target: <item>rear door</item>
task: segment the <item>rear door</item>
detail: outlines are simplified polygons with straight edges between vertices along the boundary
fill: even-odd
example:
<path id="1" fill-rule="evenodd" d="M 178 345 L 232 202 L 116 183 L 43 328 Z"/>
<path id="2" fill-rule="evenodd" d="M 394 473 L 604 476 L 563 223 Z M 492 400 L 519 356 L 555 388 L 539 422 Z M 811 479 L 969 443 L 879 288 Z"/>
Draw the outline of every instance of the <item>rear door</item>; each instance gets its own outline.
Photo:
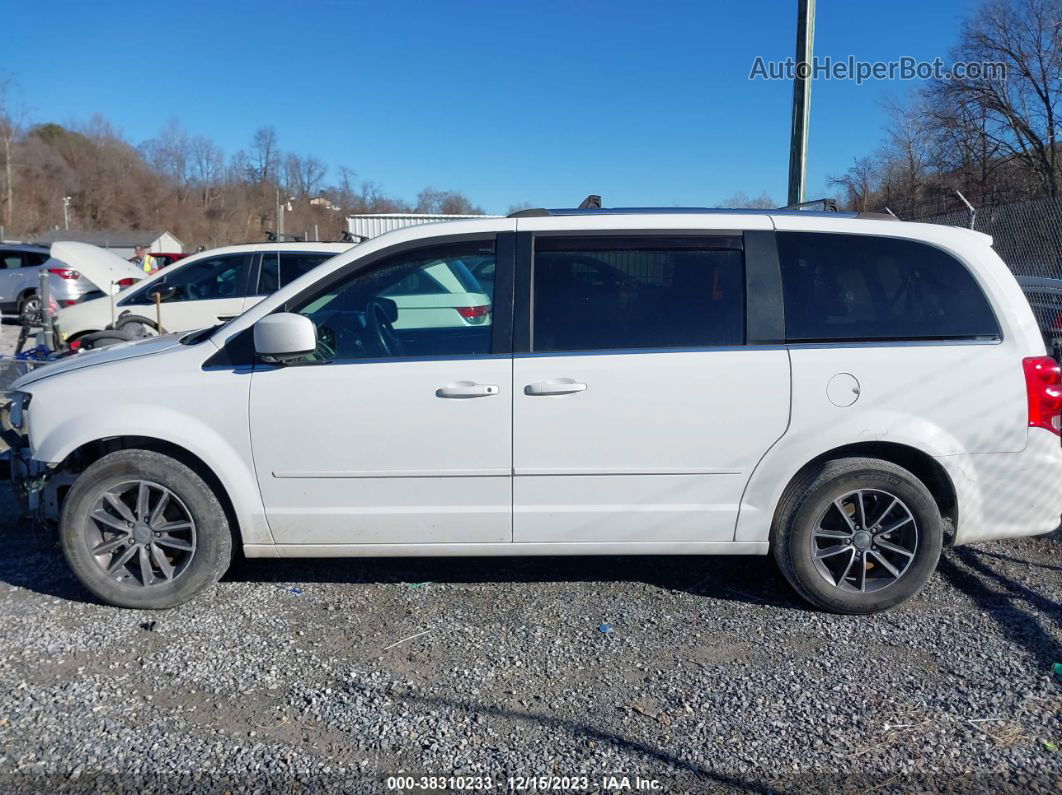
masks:
<path id="1" fill-rule="evenodd" d="M 746 267 L 746 245 L 742 232 L 695 234 L 584 232 L 576 234 L 538 234 L 524 249 L 525 284 L 530 293 L 527 351 L 514 358 L 514 541 L 518 543 L 670 543 L 732 540 L 742 492 L 755 465 L 788 426 L 790 381 L 787 351 L 765 339 L 759 328 L 750 338 L 745 302 L 761 300 L 758 276 Z M 772 300 L 780 300 L 776 260 Z"/>
<path id="2" fill-rule="evenodd" d="M 245 302 L 244 309 L 249 308 L 266 296 L 270 295 L 339 253 L 330 251 L 314 251 L 266 250 L 261 253 L 260 263 L 254 270 L 253 278 L 257 283 Z"/>

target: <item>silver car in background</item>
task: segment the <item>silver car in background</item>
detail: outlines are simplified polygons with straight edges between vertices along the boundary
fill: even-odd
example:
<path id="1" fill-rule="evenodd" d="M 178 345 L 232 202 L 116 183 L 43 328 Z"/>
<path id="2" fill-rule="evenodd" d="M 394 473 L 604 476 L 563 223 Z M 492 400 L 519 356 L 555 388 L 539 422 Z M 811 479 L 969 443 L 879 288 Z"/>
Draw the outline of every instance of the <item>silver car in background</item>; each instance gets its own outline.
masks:
<path id="1" fill-rule="evenodd" d="M 74 242 L 54 242 L 50 248 L 24 245 L 0 245 L 0 303 L 5 313 L 17 313 L 20 318 L 35 315 L 40 307 L 39 291 L 41 270 L 47 273 L 47 290 L 50 297 L 60 308 L 73 305 L 89 294 L 108 295 L 133 284 L 148 274 L 111 252 L 89 244 Z"/>
<path id="2" fill-rule="evenodd" d="M 144 271 L 110 251 L 90 244 L 63 241 L 52 243 L 49 260 L 40 267 L 47 270 L 47 288 L 50 298 L 60 308 L 72 306 L 88 296 L 109 295 L 132 285 L 148 275 Z"/>
<path id="3" fill-rule="evenodd" d="M 0 244 L 0 311 L 7 315 L 34 314 L 39 308 L 38 290 L 40 268 L 51 258 L 48 247 L 28 245 Z"/>

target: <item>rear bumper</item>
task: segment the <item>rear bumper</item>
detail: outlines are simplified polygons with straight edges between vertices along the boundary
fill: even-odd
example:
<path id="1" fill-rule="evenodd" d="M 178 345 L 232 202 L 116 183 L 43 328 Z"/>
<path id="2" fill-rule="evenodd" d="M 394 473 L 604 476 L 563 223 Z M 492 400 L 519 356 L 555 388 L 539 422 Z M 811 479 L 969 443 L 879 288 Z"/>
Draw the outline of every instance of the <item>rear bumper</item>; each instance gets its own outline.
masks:
<path id="1" fill-rule="evenodd" d="M 955 488 L 958 505 L 958 518 L 955 537 L 956 545 L 976 542 L 1037 535 L 1050 532 L 1058 528 L 1062 519 L 1062 446 L 1058 437 L 1044 430 L 1034 428 L 1029 430 L 1027 445 L 1023 451 L 1016 453 L 983 453 L 936 457 L 948 473 Z"/>

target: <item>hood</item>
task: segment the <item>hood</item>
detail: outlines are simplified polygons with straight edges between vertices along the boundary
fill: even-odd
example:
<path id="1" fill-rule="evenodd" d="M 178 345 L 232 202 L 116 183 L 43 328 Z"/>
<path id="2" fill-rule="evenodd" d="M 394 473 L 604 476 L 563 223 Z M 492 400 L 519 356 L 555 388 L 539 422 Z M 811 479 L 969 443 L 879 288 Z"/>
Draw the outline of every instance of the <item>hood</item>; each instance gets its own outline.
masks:
<path id="1" fill-rule="evenodd" d="M 95 350 L 78 353 L 37 367 L 14 382 L 8 390 L 16 391 L 43 379 L 80 369 L 156 354 L 180 345 L 180 338 L 186 334 L 174 335 L 159 336 L 127 343 L 122 343 Z"/>
<path id="2" fill-rule="evenodd" d="M 52 258 L 77 271 L 107 294 L 111 293 L 113 283 L 128 278 L 143 279 L 148 275 L 136 266 L 109 251 L 93 245 L 77 242 L 61 242 L 52 243 L 50 253 Z"/>

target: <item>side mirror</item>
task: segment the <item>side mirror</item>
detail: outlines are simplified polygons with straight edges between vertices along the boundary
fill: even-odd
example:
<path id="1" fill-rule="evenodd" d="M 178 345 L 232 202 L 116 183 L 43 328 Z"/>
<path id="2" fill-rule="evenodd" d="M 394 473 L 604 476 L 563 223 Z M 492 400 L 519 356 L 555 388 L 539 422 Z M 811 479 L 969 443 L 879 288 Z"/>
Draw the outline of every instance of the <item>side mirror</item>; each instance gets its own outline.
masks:
<path id="1" fill-rule="evenodd" d="M 177 292 L 177 288 L 172 285 L 164 285 L 153 291 L 148 296 L 154 301 L 164 302 L 174 297 Z"/>
<path id="2" fill-rule="evenodd" d="M 312 354 L 316 350 L 317 340 L 316 327 L 308 317 L 292 313 L 276 313 L 260 319 L 254 326 L 254 341 L 256 354 L 266 361 L 276 363 L 283 363 Z"/>

